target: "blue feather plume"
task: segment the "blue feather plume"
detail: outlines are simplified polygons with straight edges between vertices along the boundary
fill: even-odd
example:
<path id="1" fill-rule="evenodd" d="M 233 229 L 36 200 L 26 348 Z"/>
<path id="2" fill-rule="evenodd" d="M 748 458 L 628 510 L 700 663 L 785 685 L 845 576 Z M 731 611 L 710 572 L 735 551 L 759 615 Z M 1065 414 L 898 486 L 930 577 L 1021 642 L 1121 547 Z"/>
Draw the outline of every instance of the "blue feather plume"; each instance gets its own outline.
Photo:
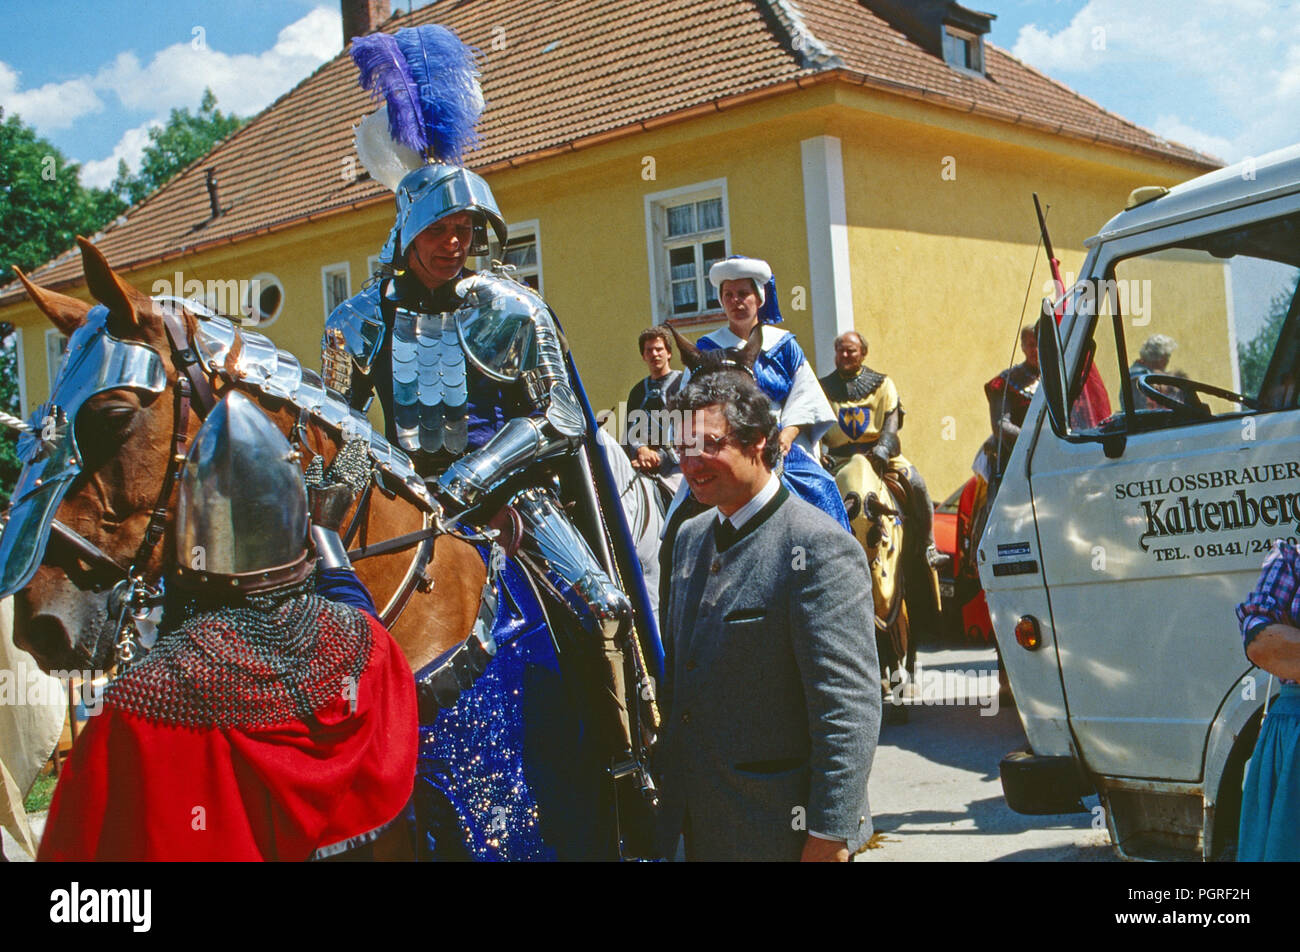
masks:
<path id="1" fill-rule="evenodd" d="M 423 156 L 429 145 L 424 118 L 421 107 L 421 94 L 395 38 L 386 33 L 375 33 L 353 39 L 351 56 L 361 73 L 360 81 L 362 88 L 370 91 L 377 99 L 381 94 L 387 103 L 390 135 L 397 142 Z"/>
<path id="2" fill-rule="evenodd" d="M 415 28 L 406 28 L 396 32 L 396 44 L 407 62 L 409 73 L 418 89 L 418 98 L 423 120 L 423 130 L 429 154 L 438 161 L 459 163 L 464 153 L 477 142 L 476 126 L 483 104 L 477 87 L 475 51 L 460 41 L 453 32 L 439 25 L 426 25 Z"/>

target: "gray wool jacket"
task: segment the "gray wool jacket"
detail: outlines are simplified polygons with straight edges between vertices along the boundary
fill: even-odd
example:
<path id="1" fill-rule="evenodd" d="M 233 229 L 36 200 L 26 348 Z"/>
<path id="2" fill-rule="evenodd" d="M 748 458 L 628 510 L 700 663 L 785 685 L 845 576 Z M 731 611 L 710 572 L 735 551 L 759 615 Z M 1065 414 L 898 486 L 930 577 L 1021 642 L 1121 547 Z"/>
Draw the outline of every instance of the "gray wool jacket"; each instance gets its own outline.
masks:
<path id="1" fill-rule="evenodd" d="M 853 851 L 872 835 L 867 782 L 880 727 L 881 691 L 868 564 L 860 544 L 829 516 L 783 489 L 740 530 L 740 535 L 720 552 L 715 508 L 684 523 L 675 541 L 667 609 L 661 610 L 665 647 L 665 681 L 660 690 L 664 726 L 656 760 L 661 790 L 660 849 L 671 857 L 679 831 L 688 830 L 688 858 L 707 860 L 798 860 L 809 830 L 846 840 Z"/>

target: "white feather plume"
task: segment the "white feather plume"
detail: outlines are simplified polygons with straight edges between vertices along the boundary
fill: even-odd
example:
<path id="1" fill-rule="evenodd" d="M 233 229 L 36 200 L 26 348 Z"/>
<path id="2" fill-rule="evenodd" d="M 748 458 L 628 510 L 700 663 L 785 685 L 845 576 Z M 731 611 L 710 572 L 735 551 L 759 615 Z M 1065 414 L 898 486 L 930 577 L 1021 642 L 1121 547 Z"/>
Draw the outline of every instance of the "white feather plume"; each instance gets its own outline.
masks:
<path id="1" fill-rule="evenodd" d="M 426 162 L 418 153 L 398 143 L 390 136 L 388 128 L 387 105 L 382 105 L 358 124 L 355 129 L 355 146 L 359 159 L 374 180 L 376 180 L 395 193 L 403 177 L 408 173 L 423 166 Z"/>

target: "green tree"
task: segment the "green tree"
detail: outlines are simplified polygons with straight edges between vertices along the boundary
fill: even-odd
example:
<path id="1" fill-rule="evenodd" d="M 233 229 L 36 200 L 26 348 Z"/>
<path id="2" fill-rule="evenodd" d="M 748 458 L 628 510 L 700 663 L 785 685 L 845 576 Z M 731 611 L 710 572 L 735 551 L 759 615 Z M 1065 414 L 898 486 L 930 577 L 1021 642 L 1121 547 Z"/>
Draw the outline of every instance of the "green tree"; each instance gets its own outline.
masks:
<path id="1" fill-rule="evenodd" d="M 1290 292 L 1283 291 L 1275 295 L 1270 303 L 1268 312 L 1258 332 L 1248 341 L 1238 341 L 1238 356 L 1242 393 L 1248 396 L 1254 396 L 1260 393 L 1269 364 L 1276 348 L 1288 311 L 1297 289 L 1293 287 Z"/>
<path id="2" fill-rule="evenodd" d="M 125 207 L 116 196 L 102 190 L 85 188 L 80 184 L 80 166 L 67 160 L 52 144 L 40 137 L 15 114 L 5 118 L 0 108 L 0 286 L 14 279 L 12 265 L 26 270 L 38 267 L 71 247 L 77 234 L 92 235 L 119 214 Z"/>
<path id="3" fill-rule="evenodd" d="M 247 120 L 223 113 L 216 108 L 217 100 L 211 89 L 205 89 L 197 114 L 193 114 L 187 109 L 172 109 L 166 125 L 149 129 L 149 145 L 145 146 L 139 173 L 131 175 L 125 163 L 120 161 L 111 189 L 121 199 L 133 205 L 145 198 L 194 161 L 205 155 L 217 144 L 245 124 Z"/>

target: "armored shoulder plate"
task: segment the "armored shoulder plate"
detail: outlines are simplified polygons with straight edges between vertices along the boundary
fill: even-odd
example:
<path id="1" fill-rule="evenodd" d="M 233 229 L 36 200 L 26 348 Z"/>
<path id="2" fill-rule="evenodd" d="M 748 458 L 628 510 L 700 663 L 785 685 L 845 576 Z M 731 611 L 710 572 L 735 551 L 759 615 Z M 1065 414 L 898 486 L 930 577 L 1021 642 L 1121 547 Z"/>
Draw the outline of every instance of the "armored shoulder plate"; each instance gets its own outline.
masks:
<path id="1" fill-rule="evenodd" d="M 468 360 L 480 372 L 497 382 L 514 383 L 524 373 L 535 368 L 538 361 L 538 326 L 551 324 L 548 306 L 531 288 L 500 274 L 480 273 L 464 279 L 457 284 L 456 292 L 465 302 L 456 313 L 457 330 Z"/>
<path id="2" fill-rule="evenodd" d="M 294 356 L 279 349 L 265 336 L 239 327 L 224 317 L 199 320 L 192 344 L 199 361 L 205 370 L 248 388 L 285 401 L 308 413 L 312 418 L 340 434 L 345 441 L 360 438 L 367 440 L 371 460 L 377 469 L 404 486 L 408 493 L 430 510 L 433 506 L 423 480 L 417 473 L 408 455 L 388 442 L 380 432 L 375 431 L 364 414 L 351 408 L 312 371 L 302 367 Z"/>
<path id="3" fill-rule="evenodd" d="M 378 354 L 384 341 L 385 325 L 381 310 L 380 299 L 382 282 L 377 282 L 337 306 L 326 321 L 326 348 L 341 346 L 355 361 L 359 369 L 369 375 L 374 359 Z"/>

